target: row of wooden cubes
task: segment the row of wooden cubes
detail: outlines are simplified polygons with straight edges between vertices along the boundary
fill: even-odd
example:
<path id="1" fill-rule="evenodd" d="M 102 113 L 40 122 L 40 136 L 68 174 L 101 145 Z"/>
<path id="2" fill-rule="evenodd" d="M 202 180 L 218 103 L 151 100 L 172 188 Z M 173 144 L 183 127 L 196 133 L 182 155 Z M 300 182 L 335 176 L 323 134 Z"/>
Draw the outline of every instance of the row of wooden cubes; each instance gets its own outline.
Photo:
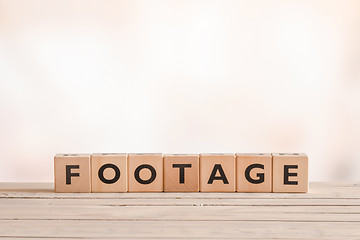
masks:
<path id="1" fill-rule="evenodd" d="M 308 192 L 308 157 L 301 153 L 264 153 L 246 154 L 242 153 L 232 154 L 180 154 L 140 153 L 123 154 L 119 153 L 98 153 L 94 154 L 57 154 L 54 159 L 55 179 L 55 192 L 187 192 Z"/>

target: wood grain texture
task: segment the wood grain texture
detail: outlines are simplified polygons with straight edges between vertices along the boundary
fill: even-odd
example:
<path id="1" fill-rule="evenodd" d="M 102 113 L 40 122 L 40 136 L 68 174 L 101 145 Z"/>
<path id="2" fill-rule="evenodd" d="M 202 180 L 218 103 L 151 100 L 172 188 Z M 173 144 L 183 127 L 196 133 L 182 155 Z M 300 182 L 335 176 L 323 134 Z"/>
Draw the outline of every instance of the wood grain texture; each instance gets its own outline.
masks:
<path id="1" fill-rule="evenodd" d="M 127 154 L 123 153 L 94 153 L 91 157 L 91 168 L 92 192 L 127 192 L 128 183 L 127 182 L 128 177 L 127 174 Z M 101 177 L 105 179 L 101 179 Z"/>
<path id="2" fill-rule="evenodd" d="M 0 239 L 37 239 L 41 238 L 58 239 L 360 239 L 360 183 L 310 183 L 309 193 L 160 193 L 54 193 L 53 183 L 0 183 Z"/>
<path id="3" fill-rule="evenodd" d="M 306 193 L 308 190 L 308 156 L 304 153 L 272 153 L 273 159 L 273 192 L 302 193 Z"/>
<path id="4" fill-rule="evenodd" d="M 200 154 L 200 192 L 235 192 L 236 188 L 235 161 L 235 155 L 233 154 L 216 153 L 212 154 L 206 153 L 204 154 Z"/>
<path id="5" fill-rule="evenodd" d="M 128 156 L 128 192 L 163 192 L 163 157 L 161 153 L 129 153 Z"/>
<path id="6" fill-rule="evenodd" d="M 91 154 L 57 154 L 54 158 L 55 192 L 82 193 L 87 193 L 91 192 L 91 169 L 90 162 Z M 69 176 L 69 179 L 66 177 Z"/>
<path id="7" fill-rule="evenodd" d="M 163 156 L 164 166 L 164 192 L 199 192 L 199 154 L 166 154 Z"/>
<path id="8" fill-rule="evenodd" d="M 272 192 L 272 158 L 271 154 L 267 153 L 258 153 L 252 154 L 236 153 L 236 160 L 237 188 L 237 192 Z M 246 179 L 249 178 L 250 180 Z"/>

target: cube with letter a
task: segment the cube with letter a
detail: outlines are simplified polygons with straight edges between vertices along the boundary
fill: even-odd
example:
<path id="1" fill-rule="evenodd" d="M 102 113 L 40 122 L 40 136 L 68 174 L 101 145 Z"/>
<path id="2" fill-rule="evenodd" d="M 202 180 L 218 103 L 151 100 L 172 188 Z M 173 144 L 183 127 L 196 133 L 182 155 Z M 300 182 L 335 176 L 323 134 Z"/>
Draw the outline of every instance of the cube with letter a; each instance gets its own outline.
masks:
<path id="1" fill-rule="evenodd" d="M 235 192 L 235 177 L 236 179 L 235 170 L 235 154 L 217 153 L 209 154 L 200 154 L 200 192 Z"/>
<path id="2" fill-rule="evenodd" d="M 78 193 L 86 193 L 91 192 L 90 157 L 92 156 L 89 154 L 57 154 L 54 159 L 55 188 L 55 192 L 61 192 L 65 193 L 69 192 Z"/>
<path id="3" fill-rule="evenodd" d="M 273 153 L 273 192 L 281 192 L 292 193 L 299 192 L 299 193 L 308 191 L 308 158 L 306 154 L 302 153 Z"/>

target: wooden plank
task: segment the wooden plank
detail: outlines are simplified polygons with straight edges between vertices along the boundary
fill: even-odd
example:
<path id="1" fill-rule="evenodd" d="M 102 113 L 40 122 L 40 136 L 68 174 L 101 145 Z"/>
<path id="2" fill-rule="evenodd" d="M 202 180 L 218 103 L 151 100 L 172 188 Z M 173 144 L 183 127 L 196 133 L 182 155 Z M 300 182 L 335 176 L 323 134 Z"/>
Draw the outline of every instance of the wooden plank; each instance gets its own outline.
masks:
<path id="1" fill-rule="evenodd" d="M 0 183 L 0 198 L 50 198 L 85 199 L 95 198 L 102 199 L 171 199 L 252 199 L 360 199 L 360 183 L 350 183 L 347 185 L 335 182 L 333 187 L 327 183 L 310 183 L 309 193 L 237 193 L 54 193 L 53 187 L 53 183 L 42 183 L 38 184 L 30 183 Z"/>
<path id="2" fill-rule="evenodd" d="M 185 220 L 198 221 L 227 221 L 231 220 L 236 221 L 259 221 L 263 220 L 268 221 L 291 221 L 324 222 L 360 222 L 360 208 L 354 209 L 350 207 L 339 210 L 331 209 L 334 207 L 306 207 L 280 207 L 276 208 L 272 207 L 262 207 L 258 206 L 254 207 L 235 207 L 221 206 L 211 207 L 155 206 L 147 207 L 132 206 L 128 207 L 98 206 L 59 206 L 34 206 L 30 207 L 12 207 L 0 208 L 1 212 L 0 219 L 7 220 L 16 220 L 23 219 L 38 220 L 42 219 L 51 220 L 116 220 L 153 221 L 163 220 L 170 221 Z"/>
<path id="3" fill-rule="evenodd" d="M 102 210 L 115 211 L 123 211 L 126 207 L 126 209 L 137 208 L 146 211 L 146 209 L 173 209 L 176 211 L 183 209 L 192 209 L 190 210 L 201 208 L 205 210 L 217 208 L 222 209 L 230 209 L 235 208 L 242 213 L 295 213 L 299 212 L 304 213 L 318 213 L 327 214 L 325 213 L 334 214 L 338 213 L 351 214 L 360 214 L 360 206 L 313 206 L 299 206 L 295 205 L 281 206 L 282 205 L 276 206 L 272 205 L 238 206 L 227 205 L 221 206 L 218 205 L 214 206 L 204 206 L 199 205 L 191 206 L 183 206 L 185 205 L 173 206 L 166 205 L 160 206 L 141 206 L 135 205 L 131 206 L 121 205 L 116 205 L 104 203 L 94 204 L 76 204 L 70 203 L 60 204 L 52 202 L 48 204 L 39 203 L 33 204 L 24 204 L 20 205 L 12 204 L 12 205 L 0 203 L 0 211 L 3 213 L 8 212 L 21 206 L 25 209 L 26 208 L 39 209 L 39 211 L 44 211 L 57 209 L 60 210 L 76 209 L 81 207 L 84 211 L 93 210 L 97 208 Z"/>
<path id="4" fill-rule="evenodd" d="M 2 220 L 0 223 L 0 236 L 11 238 L 19 238 L 23 237 L 32 238 L 50 238 L 48 236 L 62 238 L 86 238 L 97 239 L 101 238 L 106 239 L 114 238 L 170 239 L 241 239 L 269 239 L 273 238 L 282 239 L 297 239 L 301 238 L 316 239 L 324 238 L 329 239 L 355 239 L 359 237 L 359 233 L 360 223 L 356 223 L 328 222 L 324 223 L 292 222 L 281 222 L 277 223 L 265 221 L 252 222 L 226 221 L 175 221 L 171 222 L 165 221 L 153 221 L 149 222 L 133 221 L 82 221 L 64 220 L 60 221 L 34 220 L 24 220 L 14 221 Z"/>
<path id="5" fill-rule="evenodd" d="M 8 202 L 15 204 L 26 204 L 30 201 L 35 201 L 35 203 L 46 205 L 61 205 L 68 206 L 72 205 L 79 206 L 93 205 L 104 206 L 194 206 L 204 207 L 207 206 L 328 206 L 332 207 L 351 206 L 360 206 L 359 199 L 283 199 L 155 199 L 151 200 L 147 199 L 26 199 L 0 198 L 0 204 L 4 204 Z"/>
<path id="6" fill-rule="evenodd" d="M 62 239 L 122 239 L 126 238 L 161 239 L 267 239 L 360 239 L 360 183 L 310 183 L 309 193 L 303 194 L 247 193 L 90 193 L 68 193 L 62 194 L 53 192 L 53 183 L 0 183 L 0 239 L 30 239 L 39 238 Z"/>

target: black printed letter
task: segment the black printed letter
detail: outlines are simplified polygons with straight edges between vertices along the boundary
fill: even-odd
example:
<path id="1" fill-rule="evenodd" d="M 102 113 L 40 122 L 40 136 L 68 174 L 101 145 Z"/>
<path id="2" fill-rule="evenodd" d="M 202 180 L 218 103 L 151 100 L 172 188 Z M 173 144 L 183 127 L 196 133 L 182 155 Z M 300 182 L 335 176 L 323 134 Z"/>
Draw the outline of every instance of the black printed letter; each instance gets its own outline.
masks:
<path id="1" fill-rule="evenodd" d="M 103 164 L 105 165 L 101 166 L 98 172 L 99 179 L 103 182 L 107 184 L 111 184 L 117 182 L 119 180 L 120 176 L 120 171 L 118 167 L 116 165 L 112 164 Z M 115 171 L 115 175 L 113 179 L 106 179 L 103 174 L 106 168 L 111 168 Z"/>
<path id="2" fill-rule="evenodd" d="M 298 185 L 298 182 L 296 181 L 289 181 L 289 176 L 297 176 L 297 173 L 291 173 L 290 174 L 289 169 L 293 168 L 291 169 L 298 169 L 298 165 L 284 165 L 284 185 Z"/>
<path id="3" fill-rule="evenodd" d="M 73 173 L 72 174 L 71 169 L 79 169 L 79 165 L 66 165 L 66 184 L 69 185 L 71 184 L 71 177 L 74 176 L 78 177 L 81 175 L 78 173 Z"/>
<path id="4" fill-rule="evenodd" d="M 134 176 L 137 181 L 142 184 L 149 184 L 153 182 L 155 180 L 156 176 L 156 171 L 153 166 L 146 164 L 144 164 L 139 166 L 135 169 Z M 150 170 L 151 172 L 151 176 L 148 180 L 144 180 L 140 178 L 140 174 L 139 174 L 142 169 L 143 169 L 146 168 Z"/>
<path id="5" fill-rule="evenodd" d="M 185 178 L 184 174 L 185 172 L 185 168 L 190 168 L 191 166 L 191 164 L 173 164 L 173 166 L 172 164 L 173 168 L 179 168 L 179 172 L 180 170 L 179 175 L 180 175 L 179 178 L 179 183 L 183 184 L 184 182 L 185 184 L 185 179 L 183 178 Z"/>
<path id="6" fill-rule="evenodd" d="M 221 164 L 215 164 L 212 172 L 210 177 L 208 181 L 208 184 L 212 184 L 214 180 L 222 180 L 224 184 L 229 184 L 229 183 L 224 172 L 222 167 Z M 216 176 L 217 171 L 219 171 L 220 175 L 221 176 Z"/>
<path id="7" fill-rule="evenodd" d="M 248 166 L 245 171 L 245 178 L 246 178 L 248 182 L 255 184 L 259 184 L 264 182 L 264 173 L 257 173 L 257 175 L 258 179 L 255 179 L 251 178 L 250 173 L 251 170 L 255 168 L 257 168 L 264 169 L 264 165 L 260 164 L 253 164 L 249 166 Z"/>

